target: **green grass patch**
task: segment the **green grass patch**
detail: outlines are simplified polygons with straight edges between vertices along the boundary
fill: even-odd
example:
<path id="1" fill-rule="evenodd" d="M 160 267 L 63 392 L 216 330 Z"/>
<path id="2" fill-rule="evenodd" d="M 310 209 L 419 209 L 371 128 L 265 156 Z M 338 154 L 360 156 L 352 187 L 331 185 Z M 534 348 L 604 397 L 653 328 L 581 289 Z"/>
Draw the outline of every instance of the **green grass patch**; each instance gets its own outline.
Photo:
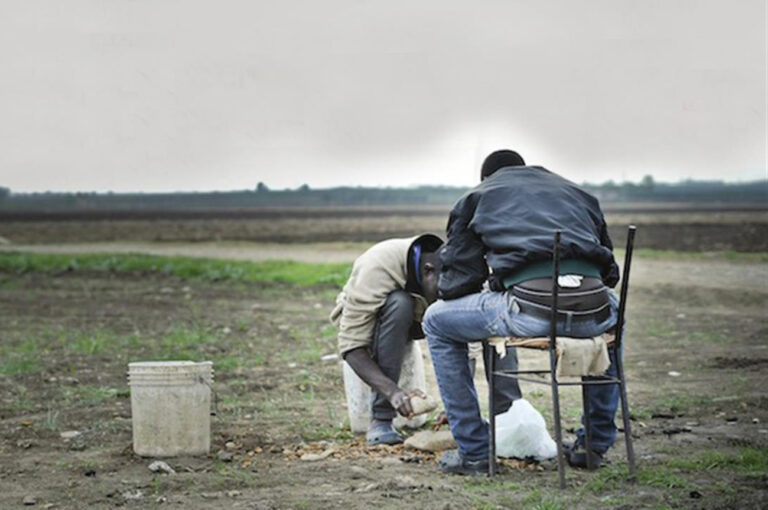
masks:
<path id="1" fill-rule="evenodd" d="M 754 263 L 768 263 L 768 253 L 764 252 L 743 252 L 729 251 L 707 252 L 695 252 L 664 250 L 642 248 L 642 249 L 634 249 L 633 256 L 644 259 L 667 260 L 725 260 L 733 262 Z M 617 260 L 623 260 L 625 249 L 617 249 L 613 251 Z"/>
<path id="2" fill-rule="evenodd" d="M 743 473 L 762 474 L 768 474 L 768 448 L 750 447 L 743 447 L 733 452 L 713 451 L 704 451 L 692 457 L 686 458 L 671 458 L 667 463 L 668 467 L 690 471 L 704 471 L 724 469 Z"/>
<path id="3" fill-rule="evenodd" d="M 636 484 L 651 487 L 666 489 L 680 489 L 689 487 L 689 482 L 667 467 L 663 466 L 646 466 L 637 468 L 637 474 Z M 625 485 L 630 484 L 628 467 L 624 465 L 604 467 L 597 471 L 584 486 L 586 490 L 594 492 L 617 491 Z"/>
<path id="4" fill-rule="evenodd" d="M 154 273 L 170 275 L 189 280 L 244 282 L 273 283 L 282 283 L 309 286 L 325 284 L 341 287 L 346 281 L 351 270 L 351 264 L 307 263 L 279 260 L 259 262 L 236 261 L 188 257 L 171 257 L 137 254 L 49 254 L 18 252 L 0 252 L 0 272 L 19 274 L 34 272 L 54 273 L 88 271 L 111 273 Z"/>

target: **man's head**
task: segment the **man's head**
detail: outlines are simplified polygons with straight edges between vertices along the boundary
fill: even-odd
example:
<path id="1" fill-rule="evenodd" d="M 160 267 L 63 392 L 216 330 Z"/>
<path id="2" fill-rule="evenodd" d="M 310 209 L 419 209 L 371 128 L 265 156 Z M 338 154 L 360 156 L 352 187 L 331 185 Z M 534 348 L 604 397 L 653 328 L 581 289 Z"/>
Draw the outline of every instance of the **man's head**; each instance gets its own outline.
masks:
<path id="1" fill-rule="evenodd" d="M 419 269 L 421 277 L 422 294 L 426 300 L 428 304 L 436 302 L 438 293 L 438 279 L 441 269 L 441 262 L 438 251 L 423 253 L 420 263 Z"/>
<path id="2" fill-rule="evenodd" d="M 525 166 L 525 162 L 523 159 L 517 152 L 505 149 L 496 151 L 487 156 L 482 165 L 481 170 L 481 181 L 489 177 L 498 170 L 505 167 Z"/>
<path id="3" fill-rule="evenodd" d="M 441 267 L 441 264 L 438 253 L 443 244 L 443 240 L 436 235 L 427 233 L 416 238 L 411 245 L 408 254 L 408 276 L 406 284 L 406 290 L 412 293 L 421 294 L 430 304 L 437 299 L 437 282 Z"/>

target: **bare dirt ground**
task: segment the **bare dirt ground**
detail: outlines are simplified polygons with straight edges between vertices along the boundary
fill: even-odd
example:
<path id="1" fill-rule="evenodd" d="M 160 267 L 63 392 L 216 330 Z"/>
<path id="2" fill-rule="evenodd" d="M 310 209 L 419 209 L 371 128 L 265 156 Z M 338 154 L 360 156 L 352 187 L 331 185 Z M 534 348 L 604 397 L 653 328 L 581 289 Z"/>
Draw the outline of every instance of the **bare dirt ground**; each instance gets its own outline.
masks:
<path id="1" fill-rule="evenodd" d="M 433 455 L 392 448 L 368 449 L 347 431 L 340 366 L 319 358 L 335 351 L 334 330 L 325 322 L 336 288 L 212 283 L 148 274 L 65 273 L 55 276 L 40 274 L 0 274 L 0 508 L 20 508 L 25 497 L 44 508 L 152 507 L 170 505 L 181 508 L 583 508 L 765 508 L 768 504 L 768 398 L 765 393 L 768 358 L 768 264 L 755 262 L 680 257 L 638 258 L 633 265 L 626 358 L 635 440 L 640 469 L 637 483 L 626 482 L 622 439 L 609 453 L 610 464 L 593 474 L 568 470 L 569 489 L 559 492 L 553 465 L 509 464 L 498 478 L 442 476 Z M 131 453 L 130 401 L 125 375 L 128 361 L 178 357 L 214 360 L 219 413 L 213 420 L 213 451 L 208 457 L 167 459 L 176 475 L 153 474 L 147 468 L 150 462 Z M 350 261 L 365 245 L 344 245 L 316 245 L 283 247 L 281 258 Z M 221 256 L 260 260 L 280 252 L 279 246 L 223 246 Z M 525 396 L 550 420 L 548 391 L 524 385 Z M 577 427 L 580 407 L 577 393 L 565 392 L 565 427 Z M 330 451 L 328 458 L 314 462 L 299 460 L 302 453 Z M 196 255 L 217 256 L 218 247 L 198 244 Z M 522 363 L 535 363 L 534 355 L 523 354 Z M 78 431 L 76 438 L 62 438 L 66 431 Z"/>
<path id="2" fill-rule="evenodd" d="M 413 212 L 397 208 L 369 211 L 350 209 L 313 210 L 291 209 L 240 217 L 235 216 L 219 217 L 204 212 L 188 217 L 159 216 L 152 218 L 127 216 L 112 220 L 107 216 L 80 217 L 60 220 L 33 217 L 26 220 L 11 217 L 0 219 L 0 246 L 4 240 L 16 245 L 109 242 L 129 242 L 138 243 L 247 241 L 265 243 L 325 243 L 362 241 L 371 242 L 393 237 L 405 237 L 428 231 L 444 232 L 448 212 L 447 208 Z M 721 251 L 768 252 L 768 212 L 764 207 L 760 209 L 745 211 L 716 210 L 709 211 L 671 210 L 645 211 L 631 214 L 618 212 L 607 215 L 610 233 L 616 246 L 625 244 L 626 225 L 633 223 L 639 226 L 642 237 L 642 246 L 646 248 L 687 251 Z"/>

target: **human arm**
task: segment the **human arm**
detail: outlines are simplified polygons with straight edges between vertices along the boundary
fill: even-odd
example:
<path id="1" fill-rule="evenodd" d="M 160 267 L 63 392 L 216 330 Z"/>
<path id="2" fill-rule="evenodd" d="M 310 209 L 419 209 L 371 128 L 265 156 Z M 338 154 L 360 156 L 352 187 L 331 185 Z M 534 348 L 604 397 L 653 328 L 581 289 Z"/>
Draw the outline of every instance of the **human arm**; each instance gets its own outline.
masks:
<path id="1" fill-rule="evenodd" d="M 414 390 L 407 393 L 381 371 L 380 367 L 373 361 L 367 349 L 360 347 L 347 352 L 344 357 L 345 360 L 353 370 L 363 381 L 388 399 L 394 409 L 401 415 L 409 418 L 413 416 L 413 410 L 410 399 L 414 395 L 426 397 L 420 390 Z"/>
<path id="2" fill-rule="evenodd" d="M 486 248 L 480 237 L 470 226 L 477 204 L 477 196 L 470 194 L 462 198 L 454 207 L 450 215 L 447 230 L 447 240 L 440 252 L 442 267 L 438 285 L 438 296 L 443 299 L 455 299 L 471 293 L 479 292 L 488 277 L 488 268 L 485 258 Z"/>

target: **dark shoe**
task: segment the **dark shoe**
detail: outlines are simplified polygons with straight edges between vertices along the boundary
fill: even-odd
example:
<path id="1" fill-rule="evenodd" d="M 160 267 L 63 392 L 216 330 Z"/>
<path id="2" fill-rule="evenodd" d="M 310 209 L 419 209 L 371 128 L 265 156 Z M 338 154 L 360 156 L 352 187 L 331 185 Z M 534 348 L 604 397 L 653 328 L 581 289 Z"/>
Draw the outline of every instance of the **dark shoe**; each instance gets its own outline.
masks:
<path id="1" fill-rule="evenodd" d="M 393 445 L 403 443 L 404 439 L 402 435 L 394 428 L 391 421 L 373 421 L 366 435 L 367 444 L 371 446 L 384 444 L 385 445 Z"/>
<path id="2" fill-rule="evenodd" d="M 465 475 L 484 474 L 488 473 L 489 464 L 488 459 L 474 461 L 462 458 L 457 449 L 451 450 L 443 454 L 439 462 L 440 469 L 444 473 Z"/>
<path id="3" fill-rule="evenodd" d="M 588 464 L 588 455 L 591 465 L 591 469 L 595 470 L 602 466 L 604 453 L 595 451 L 593 450 L 589 452 L 586 449 L 584 445 L 577 442 L 577 443 L 565 447 L 564 454 L 568 463 L 571 467 L 583 469 L 589 469 Z"/>

